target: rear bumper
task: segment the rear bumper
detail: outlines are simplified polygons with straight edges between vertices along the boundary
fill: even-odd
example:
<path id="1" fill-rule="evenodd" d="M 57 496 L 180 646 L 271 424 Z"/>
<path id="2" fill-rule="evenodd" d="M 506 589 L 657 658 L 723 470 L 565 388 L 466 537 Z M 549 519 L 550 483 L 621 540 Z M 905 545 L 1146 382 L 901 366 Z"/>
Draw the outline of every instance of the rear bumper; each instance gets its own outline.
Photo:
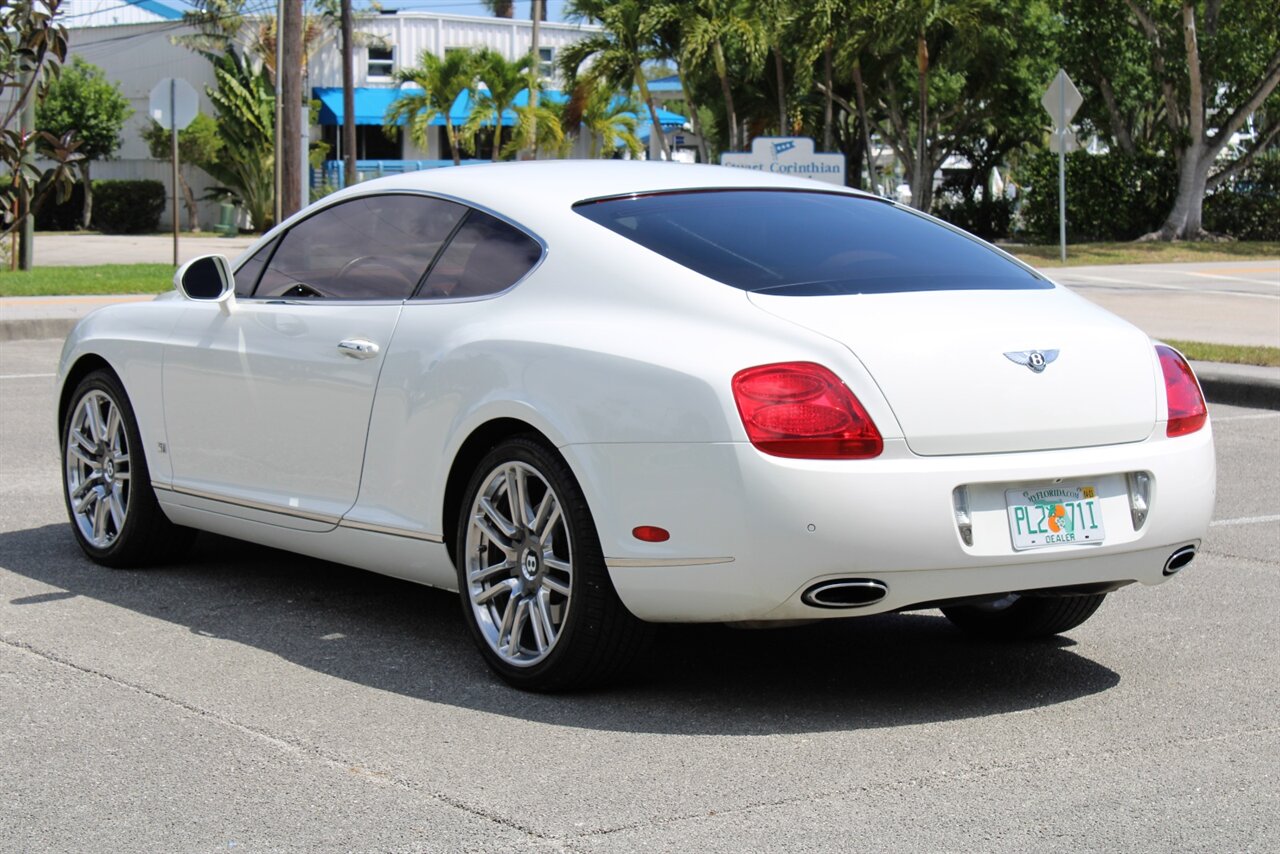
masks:
<path id="1" fill-rule="evenodd" d="M 884 455 L 874 460 L 840 462 L 787 460 L 763 455 L 746 443 L 573 445 L 563 449 L 588 496 L 614 585 L 629 610 L 646 620 L 703 622 L 824 618 L 891 611 L 928 601 L 1050 587 L 1132 581 L 1150 585 L 1164 581 L 1163 564 L 1178 547 L 1198 543 L 1206 533 L 1215 497 L 1215 468 L 1211 430 L 1208 426 L 1194 435 L 1171 440 L 1161 436 L 1134 444 L 1054 451 L 927 458 L 913 455 L 900 440 L 887 442 Z M 1094 485 L 1102 499 L 1107 536 L 1101 545 L 1060 546 L 1017 552 L 1012 549 L 1004 503 L 1005 488 L 1053 481 Z M 817 608 L 800 601 L 803 591 L 819 581 L 849 577 L 878 579 L 889 588 L 886 597 L 873 605 L 847 610 Z M 1133 530 L 1124 475 L 1135 470 L 1151 475 L 1150 513 L 1142 529 Z M 969 488 L 974 545 L 962 542 L 952 506 L 952 491 L 963 484 Z M 667 543 L 644 543 L 630 534 L 637 525 L 658 525 L 672 532 Z"/>

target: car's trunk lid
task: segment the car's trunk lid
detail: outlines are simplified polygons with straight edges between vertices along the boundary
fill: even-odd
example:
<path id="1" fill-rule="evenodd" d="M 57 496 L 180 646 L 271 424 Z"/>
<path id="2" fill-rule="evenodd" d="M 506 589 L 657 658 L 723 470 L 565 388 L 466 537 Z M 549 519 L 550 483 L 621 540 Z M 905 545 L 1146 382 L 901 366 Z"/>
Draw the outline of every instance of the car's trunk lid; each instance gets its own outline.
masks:
<path id="1" fill-rule="evenodd" d="M 1150 339 L 1136 328 L 1063 289 L 1019 291 L 941 291 L 808 297 L 749 294 L 750 301 L 761 309 L 844 343 L 862 361 L 888 401 L 912 451 L 923 456 L 1044 450 L 1141 441 L 1152 433 L 1157 415 L 1157 387 Z M 1047 362 L 1039 372 L 1021 362 L 1038 361 L 1030 352 L 1039 351 Z"/>

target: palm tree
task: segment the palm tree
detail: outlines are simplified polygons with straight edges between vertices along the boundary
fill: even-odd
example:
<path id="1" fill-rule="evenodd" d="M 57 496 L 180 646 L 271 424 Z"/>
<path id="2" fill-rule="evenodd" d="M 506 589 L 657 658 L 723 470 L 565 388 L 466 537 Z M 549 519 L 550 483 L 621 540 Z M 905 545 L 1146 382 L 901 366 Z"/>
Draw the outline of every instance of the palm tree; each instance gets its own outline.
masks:
<path id="1" fill-rule="evenodd" d="M 679 15 L 683 64 L 695 66 L 710 58 L 720 83 L 724 100 L 730 150 L 738 150 L 744 142 L 739 138 L 738 117 L 735 108 L 725 46 L 736 46 L 743 52 L 749 68 L 757 66 L 763 58 L 766 48 L 766 39 L 743 0 L 691 0 L 683 3 L 673 4 Z"/>
<path id="2" fill-rule="evenodd" d="M 519 93 L 529 87 L 531 80 L 535 79 L 529 72 L 534 65 L 531 55 L 508 61 L 498 52 L 486 47 L 476 55 L 476 69 L 479 80 L 488 90 L 478 95 L 464 131 L 468 135 L 474 134 L 485 121 L 494 122 L 494 135 L 492 161 L 500 160 L 503 127 L 502 122 L 503 113 L 512 107 Z"/>
<path id="3" fill-rule="evenodd" d="M 590 148 L 590 158 L 611 157 L 619 145 L 625 145 L 631 152 L 633 157 L 638 157 L 643 150 L 643 145 L 637 134 L 640 105 L 630 97 L 616 95 L 610 88 L 597 86 L 584 93 L 581 102 L 581 128 L 591 135 Z"/>
<path id="4" fill-rule="evenodd" d="M 442 117 L 455 166 L 460 164 L 464 125 L 454 125 L 451 107 L 463 92 L 474 97 L 476 70 L 476 52 L 470 49 L 449 50 L 443 59 L 428 51 L 423 52 L 417 67 L 400 70 L 395 77 L 402 83 L 416 84 L 422 91 L 402 90 L 400 95 L 390 106 L 384 118 L 384 130 L 390 137 L 402 122 L 407 124 L 410 137 L 422 150 L 428 149 L 431 121 L 438 116 Z"/>
<path id="5" fill-rule="evenodd" d="M 565 103 L 540 98 L 536 104 L 531 97 L 524 105 L 515 107 L 517 122 L 512 131 L 511 139 L 504 148 L 503 156 L 513 156 L 521 150 L 532 150 L 536 159 L 539 149 L 551 150 L 560 156 L 566 156 L 568 148 L 564 127 Z M 536 64 L 527 84 L 535 85 Z"/>
<path id="6" fill-rule="evenodd" d="M 572 18 L 597 20 L 604 29 L 561 50 L 558 64 L 569 91 L 575 89 L 580 79 L 584 79 L 591 85 L 601 84 L 613 90 L 628 92 L 634 87 L 639 89 L 641 99 L 648 107 L 654 133 L 658 135 L 663 159 L 670 159 L 670 154 L 643 70 L 644 63 L 661 57 L 650 18 L 646 13 L 647 4 L 639 0 L 571 0 L 566 12 Z M 584 74 L 581 69 L 589 58 L 593 62 Z"/>

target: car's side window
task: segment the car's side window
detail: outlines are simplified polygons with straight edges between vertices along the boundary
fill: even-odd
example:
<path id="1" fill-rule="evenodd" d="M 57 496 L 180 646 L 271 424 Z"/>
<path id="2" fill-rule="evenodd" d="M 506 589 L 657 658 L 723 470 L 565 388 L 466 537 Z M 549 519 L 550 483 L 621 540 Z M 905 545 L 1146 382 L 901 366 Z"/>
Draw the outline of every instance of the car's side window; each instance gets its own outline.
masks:
<path id="1" fill-rule="evenodd" d="M 273 240 L 265 245 L 239 267 L 234 274 L 235 285 L 234 289 L 236 297 L 247 297 L 252 295 L 264 268 L 270 258 L 277 241 Z"/>
<path id="2" fill-rule="evenodd" d="M 472 210 L 437 261 L 415 299 L 454 299 L 485 296 L 503 291 L 521 279 L 541 259 L 542 247 L 533 238 L 511 225 L 481 211 Z"/>
<path id="3" fill-rule="evenodd" d="M 295 225 L 283 236 L 253 295 L 259 298 L 286 298 L 307 297 L 354 300 L 407 300 L 467 209 L 458 203 L 415 195 L 394 194 L 363 197 L 336 204 Z"/>

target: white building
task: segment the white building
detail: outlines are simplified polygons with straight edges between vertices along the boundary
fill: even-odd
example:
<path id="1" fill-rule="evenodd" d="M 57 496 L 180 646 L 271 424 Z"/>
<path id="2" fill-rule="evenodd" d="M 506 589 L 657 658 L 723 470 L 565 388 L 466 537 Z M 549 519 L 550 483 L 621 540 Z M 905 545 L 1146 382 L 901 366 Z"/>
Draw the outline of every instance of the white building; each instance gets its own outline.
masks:
<path id="1" fill-rule="evenodd" d="M 203 56 L 172 42 L 175 37 L 193 33 L 168 6 L 148 0 L 67 0 L 70 57 L 78 56 L 102 68 L 108 78 L 117 83 L 135 111 L 124 128 L 122 145 L 113 160 L 94 164 L 94 178 L 154 179 L 169 184 L 168 162 L 152 159 L 140 133 L 149 124 L 148 95 L 157 82 L 170 76 L 188 80 L 199 94 L 201 112 L 213 113 L 204 89 L 215 84 L 211 65 Z M 381 118 L 397 84 L 393 79 L 395 71 L 417 65 L 424 50 L 442 56 L 451 48 L 491 47 L 511 59 L 526 55 L 531 47 L 531 22 L 527 20 L 437 14 L 408 11 L 378 15 L 357 20 L 357 31 L 376 37 L 377 44 L 355 49 L 356 109 L 359 157 L 371 160 L 437 161 L 447 158 L 442 134 L 422 150 L 406 139 L 390 140 L 381 131 Z M 311 129 L 312 138 L 331 141 L 331 157 L 337 157 L 337 129 L 341 122 L 341 98 L 327 91 L 341 88 L 341 61 L 337 39 L 330 39 L 309 60 L 305 90 L 322 101 L 321 124 Z M 550 77 L 557 52 L 597 28 L 575 24 L 544 22 L 540 25 L 539 42 L 544 75 Z M 198 169 L 183 167 L 198 198 L 214 182 Z M 202 207 L 201 222 L 207 228 L 217 215 L 208 203 Z M 167 209 L 161 221 L 171 222 Z"/>

